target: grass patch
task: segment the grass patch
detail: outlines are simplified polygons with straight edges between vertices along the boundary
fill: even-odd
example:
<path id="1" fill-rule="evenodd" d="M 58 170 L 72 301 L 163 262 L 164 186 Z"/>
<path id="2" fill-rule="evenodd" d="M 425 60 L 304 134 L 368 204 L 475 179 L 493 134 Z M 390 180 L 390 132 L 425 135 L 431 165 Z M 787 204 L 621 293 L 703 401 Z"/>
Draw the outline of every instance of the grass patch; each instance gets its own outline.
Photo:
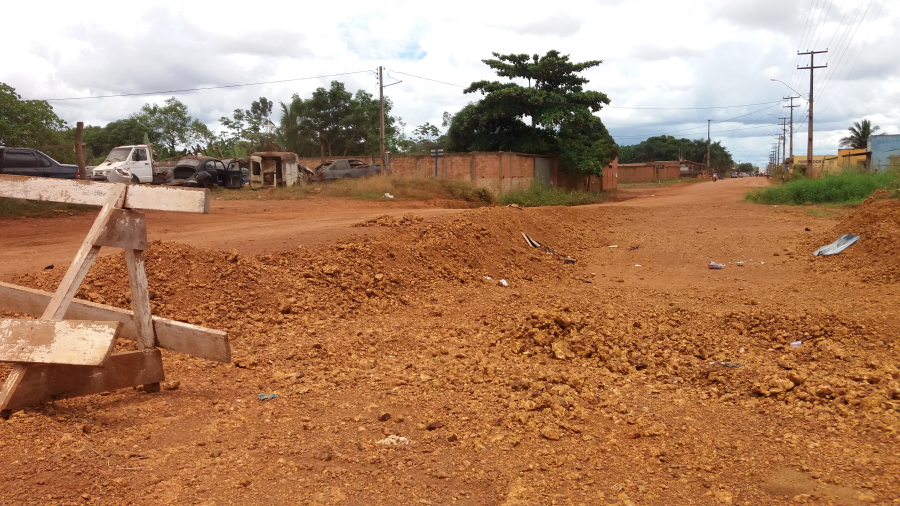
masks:
<path id="1" fill-rule="evenodd" d="M 96 210 L 98 207 L 86 205 L 51 202 L 37 201 L 8 198 L 0 198 L 0 219 L 35 218 L 40 218 L 55 217 L 62 214 L 69 215 L 79 214 Z"/>
<path id="2" fill-rule="evenodd" d="M 476 206 L 493 204 L 496 200 L 489 190 L 476 187 L 466 182 L 424 177 L 390 175 L 356 179 L 345 179 L 334 181 L 313 183 L 285 188 L 281 187 L 262 190 L 252 190 L 246 187 L 239 190 L 216 189 L 213 193 L 213 198 L 221 200 L 301 200 L 312 194 L 359 199 L 384 200 L 386 192 L 394 196 L 393 200 L 424 201 L 436 199 L 457 200 L 464 201 Z"/>
<path id="3" fill-rule="evenodd" d="M 502 205 L 516 204 L 525 207 L 554 206 L 570 206 L 591 204 L 604 201 L 608 198 L 607 194 L 598 192 L 569 191 L 561 189 L 546 189 L 539 183 L 535 183 L 529 189 L 515 191 L 504 194 L 498 199 Z"/>
<path id="4" fill-rule="evenodd" d="M 810 179 L 804 178 L 791 181 L 782 185 L 776 182 L 773 186 L 748 192 L 745 197 L 747 201 L 766 204 L 794 204 L 799 205 L 811 203 L 858 204 L 871 195 L 875 190 L 888 188 L 896 184 L 900 173 L 893 172 L 869 174 L 851 173 L 828 175 L 822 178 Z"/>

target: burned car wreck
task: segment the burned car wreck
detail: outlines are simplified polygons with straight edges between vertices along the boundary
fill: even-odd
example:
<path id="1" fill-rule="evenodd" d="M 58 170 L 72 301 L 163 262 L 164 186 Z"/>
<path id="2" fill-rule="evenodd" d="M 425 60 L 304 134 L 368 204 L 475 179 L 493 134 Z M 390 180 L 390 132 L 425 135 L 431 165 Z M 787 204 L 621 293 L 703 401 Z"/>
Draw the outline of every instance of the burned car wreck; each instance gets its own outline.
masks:
<path id="1" fill-rule="evenodd" d="M 218 186 L 230 189 L 240 189 L 244 184 L 242 170 L 234 159 L 228 159 L 220 160 L 212 157 L 194 156 L 186 156 L 180 160 L 171 171 L 171 179 L 164 184 L 168 186 L 178 186 L 211 188 Z"/>
<path id="2" fill-rule="evenodd" d="M 337 160 L 329 160 L 317 166 L 313 169 L 302 167 L 304 174 L 304 178 L 308 181 L 324 181 L 348 178 L 361 178 L 376 175 L 381 173 L 381 166 L 377 164 L 370 164 L 358 159 L 339 159 Z"/>

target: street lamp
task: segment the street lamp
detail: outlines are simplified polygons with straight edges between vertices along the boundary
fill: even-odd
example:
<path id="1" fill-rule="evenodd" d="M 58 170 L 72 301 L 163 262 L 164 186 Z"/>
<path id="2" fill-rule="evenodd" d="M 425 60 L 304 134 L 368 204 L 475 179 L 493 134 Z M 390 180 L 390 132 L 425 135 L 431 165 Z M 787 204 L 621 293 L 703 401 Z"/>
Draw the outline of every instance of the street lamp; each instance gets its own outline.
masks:
<path id="1" fill-rule="evenodd" d="M 770 78 L 770 81 L 776 82 L 780 82 L 781 83 L 808 101 L 808 98 L 799 92 L 798 92 L 788 85 L 782 81 L 774 78 Z"/>

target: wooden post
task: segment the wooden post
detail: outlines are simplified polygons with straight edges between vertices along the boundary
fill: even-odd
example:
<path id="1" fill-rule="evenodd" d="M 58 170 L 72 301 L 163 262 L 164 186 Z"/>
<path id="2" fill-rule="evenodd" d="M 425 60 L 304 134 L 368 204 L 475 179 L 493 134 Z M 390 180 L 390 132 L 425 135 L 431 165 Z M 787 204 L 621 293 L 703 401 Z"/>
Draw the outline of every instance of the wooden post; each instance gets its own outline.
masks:
<path id="1" fill-rule="evenodd" d="M 78 121 L 77 124 L 75 134 L 75 151 L 77 163 L 79 170 L 79 179 L 83 180 L 87 180 L 86 162 L 85 149 L 83 141 L 83 122 Z"/>

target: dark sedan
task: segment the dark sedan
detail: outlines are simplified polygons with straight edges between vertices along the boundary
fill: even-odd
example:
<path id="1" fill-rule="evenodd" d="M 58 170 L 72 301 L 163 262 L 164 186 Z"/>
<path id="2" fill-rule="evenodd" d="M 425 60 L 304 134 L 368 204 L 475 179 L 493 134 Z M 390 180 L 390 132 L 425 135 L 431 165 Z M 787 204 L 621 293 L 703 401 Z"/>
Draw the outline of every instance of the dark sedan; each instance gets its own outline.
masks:
<path id="1" fill-rule="evenodd" d="M 66 179 L 78 179 L 78 165 L 61 164 L 38 150 L 27 148 L 6 148 L 0 147 L 0 174 L 43 177 Z"/>

